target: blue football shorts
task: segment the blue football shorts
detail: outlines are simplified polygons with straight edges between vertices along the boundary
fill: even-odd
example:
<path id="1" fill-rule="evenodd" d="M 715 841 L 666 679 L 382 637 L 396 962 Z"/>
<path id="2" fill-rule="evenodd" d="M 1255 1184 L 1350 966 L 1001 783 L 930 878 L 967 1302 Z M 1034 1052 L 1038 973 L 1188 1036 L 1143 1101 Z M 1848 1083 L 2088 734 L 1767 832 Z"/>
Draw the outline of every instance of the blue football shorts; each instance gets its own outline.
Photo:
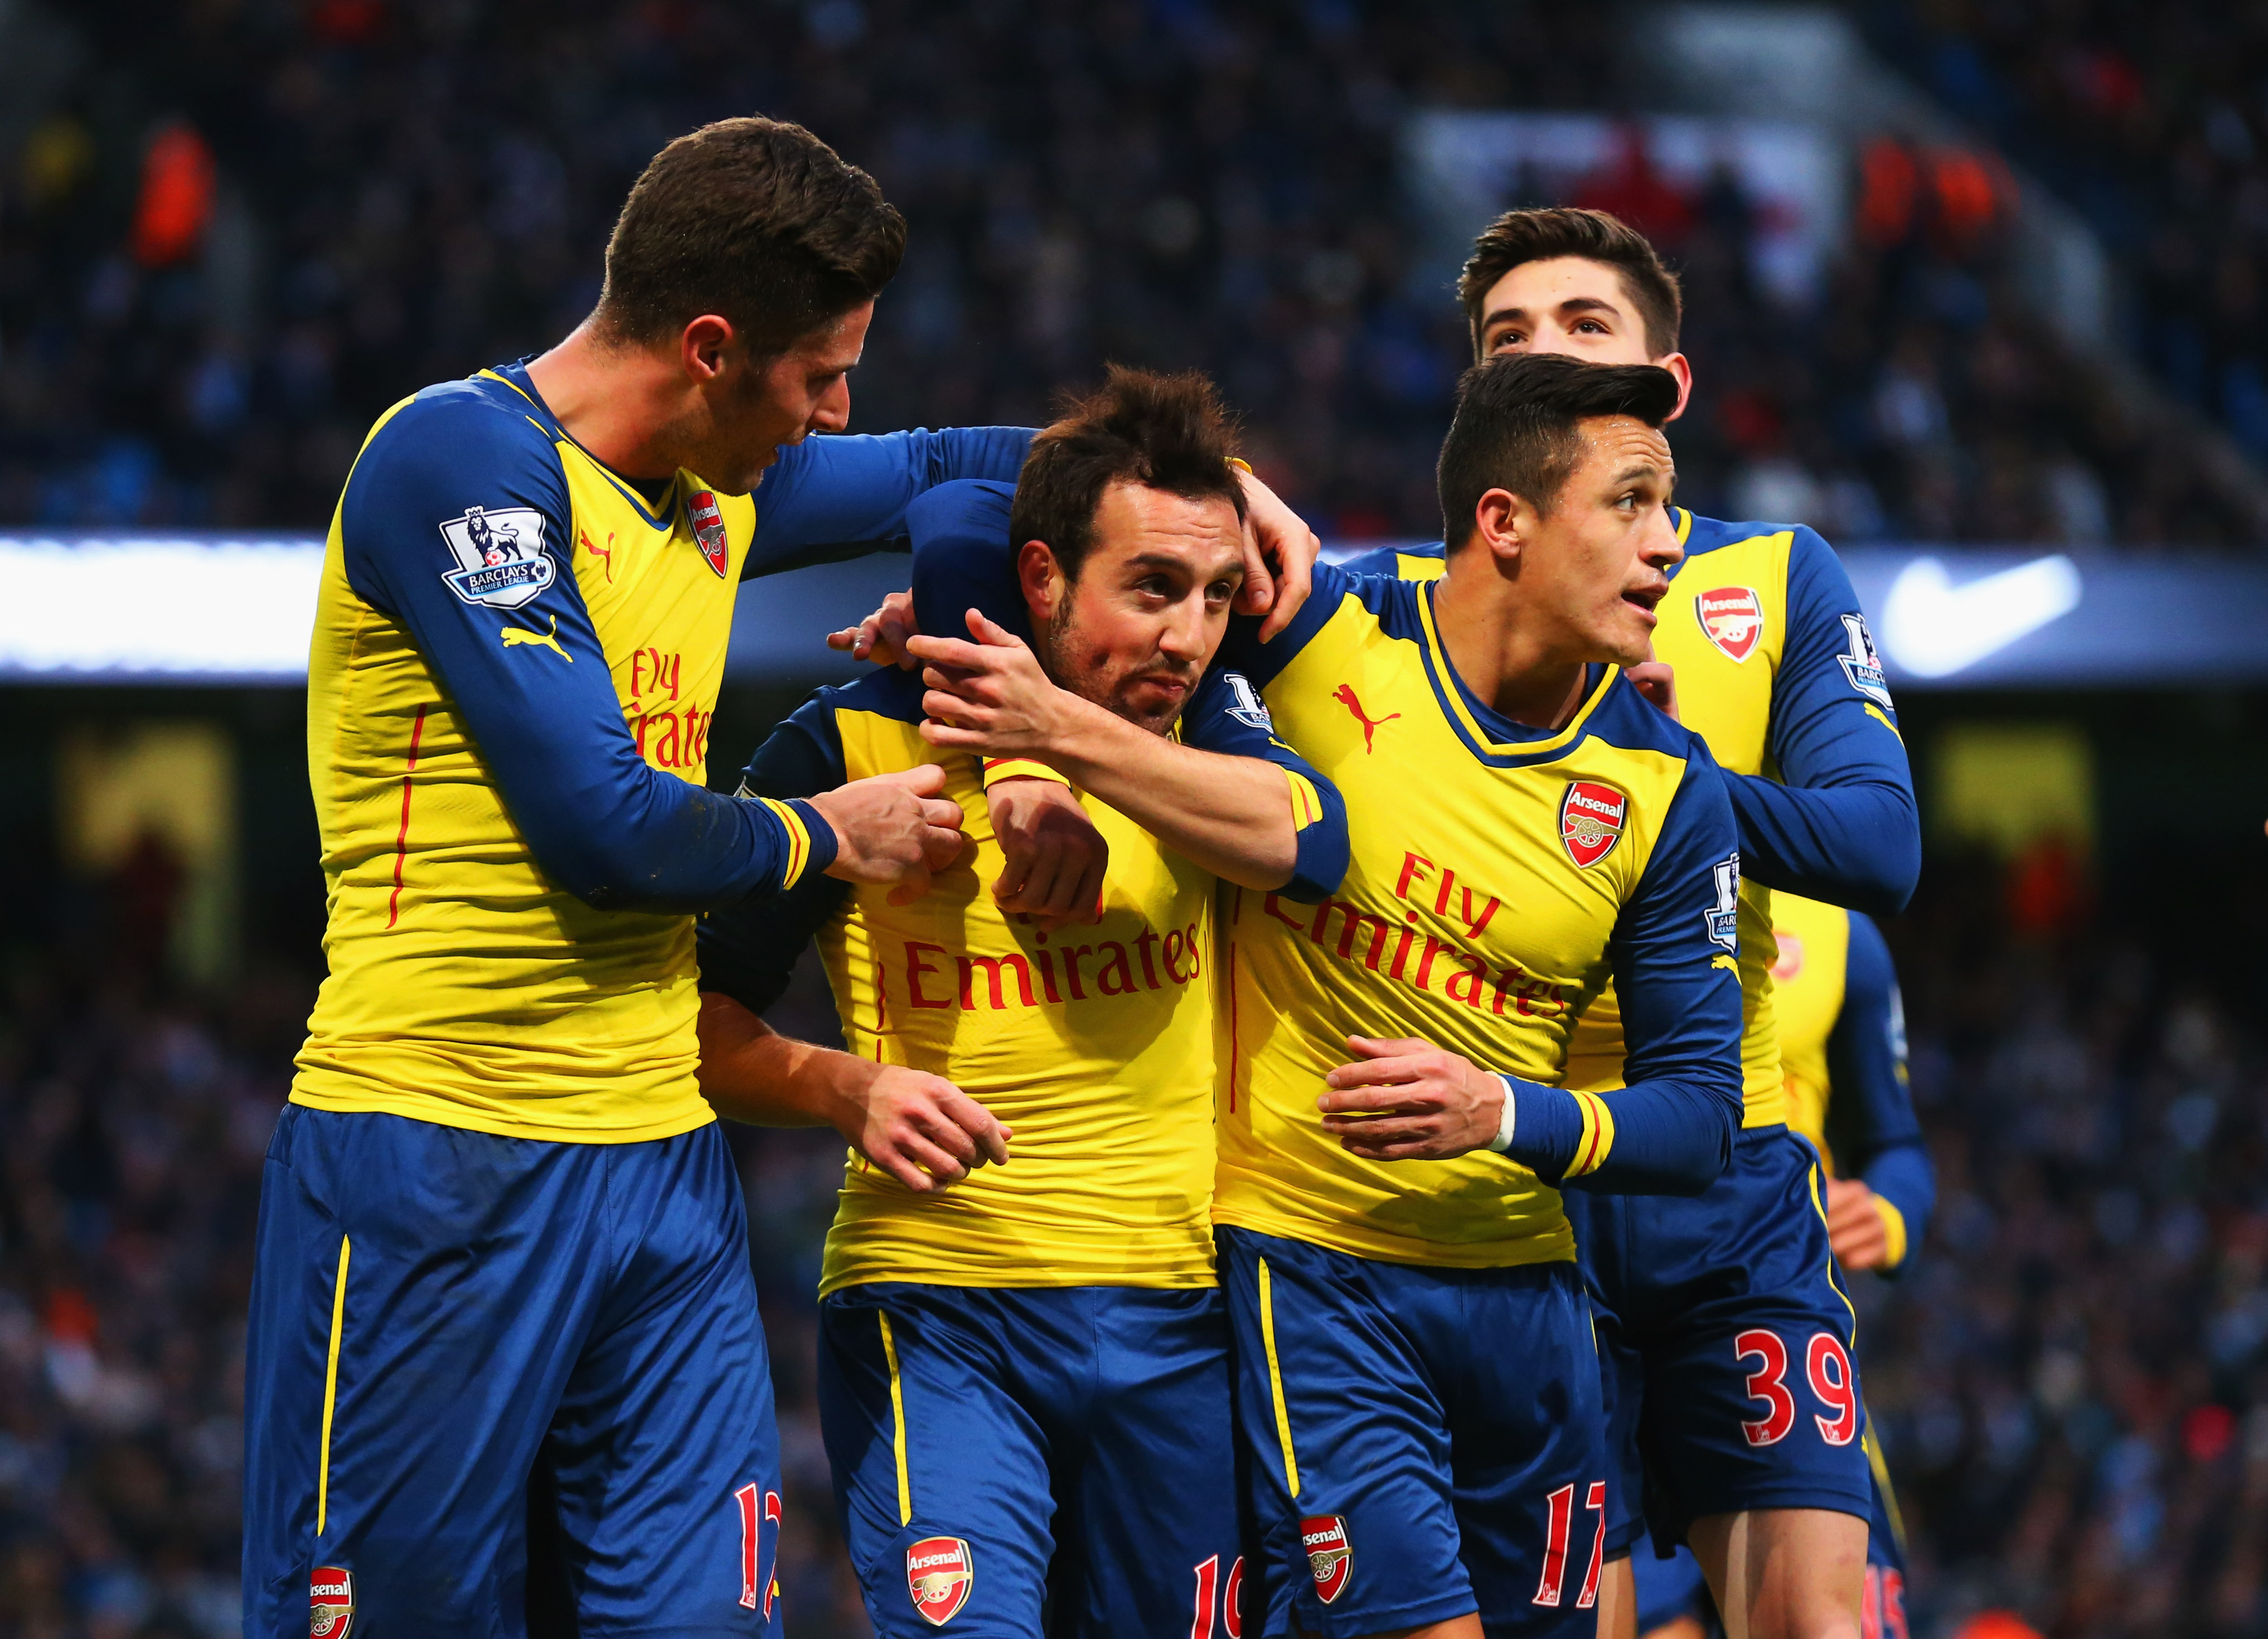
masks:
<path id="1" fill-rule="evenodd" d="M 1860 1639 L 1910 1639 L 1904 1601 L 1904 1562 L 1902 1525 L 1869 1418 L 1864 1435 L 1874 1483 L 1861 1606 Z M 1683 1617 L 1691 1617 L 1712 1634 L 1722 1630 L 1701 1569 L 1690 1548 L 1681 1546 L 1670 1558 L 1643 1552 L 1631 1557 L 1638 1635 L 1646 1635 Z"/>
<path id="2" fill-rule="evenodd" d="M 1108 1287 L 1000 1289 L 874 1282 L 841 1289 L 822 1300 L 819 1393 L 822 1426 L 850 1554 L 880 1639 L 910 1639 L 945 1628 L 961 1639 L 1020 1639 L 1187 1633 L 1198 1639 L 1234 1635 L 1243 1576 L 1238 1465 L 1230 1396 L 1227 1318 L 1219 1290 Z"/>
<path id="3" fill-rule="evenodd" d="M 778 1631 L 772 1573 L 781 1515 L 777 1434 L 740 1182 L 723 1135 L 714 1124 L 660 1142 L 585 1145 L 498 1136 L 381 1113 L 341 1113 L 290 1106 L 280 1118 L 265 1164 L 247 1345 L 244 1577 L 249 1639 L 351 1632 L 354 1639 L 520 1639 L 530 1606 L 566 1610 L 584 1633 L 744 1638 Z M 531 1511 L 544 1566 L 561 1585 L 529 1587 Z"/>
<path id="4" fill-rule="evenodd" d="M 1727 1172 L 1699 1197 L 1611 1195 L 1570 1190 L 1565 1196 L 1596 1311 L 1610 1457 L 1609 1554 L 1624 1552 L 1649 1528 L 1660 1554 L 1682 1545 L 1697 1518 L 1750 1510 L 1812 1508 L 1872 1517 L 1874 1486 L 1860 1435 L 1865 1415 L 1852 1351 L 1855 1319 L 1830 1252 L 1815 1151 L 1784 1126 L 1741 1131 Z"/>
<path id="5" fill-rule="evenodd" d="M 1599 1368 L 1581 1278 L 1572 1262 L 1475 1270 L 1404 1266 L 1346 1255 L 1301 1242 L 1225 1226 L 1217 1231 L 1221 1277 L 1234 1324 L 1238 1417 L 1248 1450 L 1258 1565 L 1266 1618 L 1250 1635 L 1359 1635 L 1437 1622 L 1477 1610 L 1489 1635 L 1591 1635 L 1602 1561 L 1605 1498 Z"/>

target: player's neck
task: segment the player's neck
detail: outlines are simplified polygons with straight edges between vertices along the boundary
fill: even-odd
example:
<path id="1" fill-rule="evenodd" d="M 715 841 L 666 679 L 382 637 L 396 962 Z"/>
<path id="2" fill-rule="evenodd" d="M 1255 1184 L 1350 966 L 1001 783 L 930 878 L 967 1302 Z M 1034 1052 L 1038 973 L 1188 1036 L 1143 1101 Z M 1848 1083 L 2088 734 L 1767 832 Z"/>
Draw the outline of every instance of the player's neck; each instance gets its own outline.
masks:
<path id="1" fill-rule="evenodd" d="M 626 479 L 653 480 L 671 477 L 686 460 L 682 427 L 686 382 L 675 362 L 643 348 L 614 346 L 595 335 L 588 321 L 526 366 L 527 373 L 554 417 L 577 443 Z"/>
<path id="2" fill-rule="evenodd" d="M 1458 575 L 1454 569 L 1434 585 L 1434 614 L 1445 655 L 1466 687 L 1503 716 L 1518 724 L 1550 733 L 1565 726 L 1581 704 L 1588 663 L 1580 653 L 1564 652 L 1548 638 L 1549 623 L 1525 617 L 1513 584 L 1484 571 Z"/>

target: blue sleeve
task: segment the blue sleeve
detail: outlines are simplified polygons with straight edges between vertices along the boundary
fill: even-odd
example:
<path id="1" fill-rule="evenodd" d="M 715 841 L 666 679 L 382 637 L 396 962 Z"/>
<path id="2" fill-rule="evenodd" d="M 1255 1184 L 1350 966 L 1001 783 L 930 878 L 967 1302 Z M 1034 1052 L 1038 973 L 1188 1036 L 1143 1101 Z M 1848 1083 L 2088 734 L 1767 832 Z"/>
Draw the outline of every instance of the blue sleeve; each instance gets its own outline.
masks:
<path id="1" fill-rule="evenodd" d="M 1270 716 L 1256 688 L 1240 673 L 1215 665 L 1208 669 L 1182 719 L 1183 743 L 1225 755 L 1261 759 L 1284 768 L 1291 777 L 1286 798 L 1294 805 L 1296 856 L 1292 876 L 1276 891 L 1292 900 L 1316 904 L 1330 897 L 1341 885 L 1350 861 L 1350 839 L 1344 800 L 1335 785 L 1275 734 Z"/>
<path id="2" fill-rule="evenodd" d="M 966 636 L 965 611 L 973 606 L 1028 643 L 1034 639 L 1029 614 L 1017 576 L 1009 526 L 1013 485 L 997 481 L 961 481 L 945 484 L 923 495 L 907 511 L 913 554 L 910 584 L 917 625 L 923 633 Z"/>
<path id="3" fill-rule="evenodd" d="M 1936 1194 L 1933 1165 L 1911 1102 L 1907 1069 L 1903 1006 L 1889 951 L 1878 928 L 1865 915 L 1852 914 L 1844 1005 L 1826 1045 L 1830 1091 L 1826 1122 L 1829 1145 L 1845 1175 L 1859 1177 L 1897 1209 L 1906 1226 L 1905 1268 L 1922 1242 Z"/>
<path id="4" fill-rule="evenodd" d="M 747 902 L 707 913 L 696 927 L 701 990 L 726 994 L 758 1015 L 774 1004 L 788 986 L 794 965 L 814 936 L 831 919 L 850 891 L 850 885 L 818 873 L 808 873 L 778 900 L 761 906 Z M 834 711 L 834 690 L 821 690 L 777 727 L 754 755 L 739 787 L 742 795 L 790 801 L 834 788 L 845 781 L 844 759 Z"/>
<path id="5" fill-rule="evenodd" d="M 744 578 L 907 545 L 909 503 L 937 485 L 961 479 L 996 479 L 1013 484 L 1028 452 L 1033 430 L 1008 426 L 868 435 L 814 435 L 781 449 L 777 461 L 755 492 L 757 531 L 742 574 Z"/>
<path id="6" fill-rule="evenodd" d="M 1517 1104 L 1511 1154 L 1555 1186 L 1616 1193 L 1698 1194 L 1724 1172 L 1742 1115 L 1742 995 L 1735 957 L 1740 853 L 1721 774 L 1694 736 L 1685 773 L 1636 893 L 1623 908 L 1609 947 L 1626 1044 L 1624 1088 L 1602 1094 L 1580 1094 L 1506 1078 Z M 1605 1105 L 1608 1120 L 1584 1107 L 1587 1099 Z"/>
<path id="7" fill-rule="evenodd" d="M 375 434 L 355 466 L 341 503 L 339 524 L 346 577 L 357 595 L 405 626 L 470 735 L 538 866 L 556 883 L 595 908 L 690 911 L 772 893 L 833 862 L 836 835 L 808 804 L 777 806 L 725 796 L 650 767 L 638 753 L 575 576 L 553 555 L 552 544 L 567 540 L 571 510 L 556 456 L 542 431 L 464 385 L 410 404 Z"/>
<path id="8" fill-rule="evenodd" d="M 1337 566 L 1350 576 L 1378 575 L 1395 576 L 1399 574 L 1401 550 L 1394 547 L 1385 547 L 1364 552 L 1343 562 Z"/>
<path id="9" fill-rule="evenodd" d="M 1446 542 L 1434 542 L 1413 547 L 1389 546 L 1362 553 L 1342 562 L 1339 567 L 1350 576 L 1381 576 L 1397 577 L 1403 575 L 1405 559 L 1415 558 L 1439 560 L 1446 556 Z"/>
<path id="10" fill-rule="evenodd" d="M 1847 575 L 1824 540 L 1808 528 L 1797 528 L 1789 559 L 1786 647 L 1774 684 L 1767 747 L 1779 777 L 1727 775 L 1747 869 L 1764 885 L 1877 915 L 1894 915 L 1910 900 L 1921 867 L 1918 819 L 1907 758 L 1877 653 Z"/>

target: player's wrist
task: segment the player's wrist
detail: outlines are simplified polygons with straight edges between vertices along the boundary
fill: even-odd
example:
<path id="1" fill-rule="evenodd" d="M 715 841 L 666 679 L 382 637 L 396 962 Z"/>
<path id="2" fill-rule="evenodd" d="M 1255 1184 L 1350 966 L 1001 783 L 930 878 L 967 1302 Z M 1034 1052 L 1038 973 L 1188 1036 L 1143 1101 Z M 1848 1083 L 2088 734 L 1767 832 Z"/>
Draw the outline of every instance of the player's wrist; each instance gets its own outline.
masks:
<path id="1" fill-rule="evenodd" d="M 1486 1146 L 1491 1151 L 1508 1155 L 1514 1139 L 1517 1113 L 1516 1086 L 1512 1077 L 1501 1073 L 1492 1073 L 1503 1091 L 1503 1104 L 1496 1134 Z"/>

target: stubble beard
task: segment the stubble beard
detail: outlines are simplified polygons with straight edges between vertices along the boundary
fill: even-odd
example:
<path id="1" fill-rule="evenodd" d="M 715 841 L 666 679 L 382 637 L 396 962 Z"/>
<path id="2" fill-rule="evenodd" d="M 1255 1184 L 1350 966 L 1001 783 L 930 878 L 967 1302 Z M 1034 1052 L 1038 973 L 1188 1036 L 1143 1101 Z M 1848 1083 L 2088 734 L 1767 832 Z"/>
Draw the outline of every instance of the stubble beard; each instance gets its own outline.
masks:
<path id="1" fill-rule="evenodd" d="M 1138 711 L 1118 692 L 1119 687 L 1146 673 L 1145 670 L 1108 680 L 1095 673 L 1071 663 L 1078 650 L 1071 617 L 1071 600 L 1066 597 L 1050 617 L 1037 651 L 1042 670 L 1059 687 L 1142 729 L 1162 737 L 1170 732 L 1183 709 L 1179 704 L 1162 714 Z"/>

